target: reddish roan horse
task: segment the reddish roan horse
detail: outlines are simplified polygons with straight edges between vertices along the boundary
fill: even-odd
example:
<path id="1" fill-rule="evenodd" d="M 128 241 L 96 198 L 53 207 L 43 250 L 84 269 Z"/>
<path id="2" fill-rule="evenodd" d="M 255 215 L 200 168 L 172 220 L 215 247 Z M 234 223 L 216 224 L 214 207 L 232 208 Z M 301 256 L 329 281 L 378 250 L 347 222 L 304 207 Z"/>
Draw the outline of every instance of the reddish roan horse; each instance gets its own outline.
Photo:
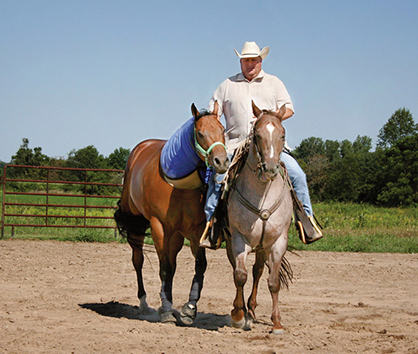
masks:
<path id="1" fill-rule="evenodd" d="M 133 252 L 132 261 L 137 274 L 138 290 L 141 311 L 147 311 L 146 293 L 144 287 L 142 273 L 142 268 L 144 260 L 143 247 L 146 230 L 150 227 L 152 236 L 159 259 L 161 287 L 160 296 L 162 305 L 159 310 L 162 322 L 177 322 L 176 314 L 173 310 L 172 288 L 173 280 L 177 265 L 176 258 L 184 243 L 184 238 L 189 240 L 192 253 L 195 259 L 195 272 L 189 295 L 189 300 L 182 308 L 179 319 L 183 324 L 192 325 L 197 312 L 197 304 L 202 290 L 204 274 L 207 264 L 205 249 L 199 246 L 199 240 L 204 230 L 206 220 L 204 212 L 205 198 L 205 192 L 204 188 L 188 189 L 176 189 L 165 181 L 159 163 L 161 151 L 166 141 L 162 140 L 145 140 L 137 145 L 132 151 L 128 159 L 124 177 L 123 190 L 118 209 L 115 214 L 115 219 L 122 234 L 126 235 Z M 196 154 L 214 168 L 217 173 L 225 173 L 229 164 L 224 144 L 225 140 L 224 129 L 218 118 L 218 106 L 215 102 L 214 111 L 200 114 L 193 103 L 192 112 L 194 118 Z"/>
<path id="2" fill-rule="evenodd" d="M 292 276 L 290 266 L 284 257 L 287 248 L 288 234 L 292 216 L 292 201 L 285 168 L 280 161 L 280 156 L 285 142 L 285 131 L 281 123 L 285 110 L 284 105 L 278 112 L 262 111 L 252 102 L 253 112 L 257 118 L 254 124 L 246 146 L 248 150 L 247 154 L 241 154 L 241 162 L 243 167 L 231 187 L 227 201 L 229 238 L 227 236 L 227 244 L 228 256 L 234 270 L 234 280 L 236 288 L 236 296 L 233 303 L 234 308 L 231 313 L 231 322 L 234 327 L 250 329 L 252 321 L 256 319 L 255 315 L 257 288 L 266 263 L 269 269 L 268 286 L 272 300 L 272 310 L 271 319 L 273 323 L 272 334 L 283 334 L 284 330 L 281 324 L 278 297 L 281 285 L 287 285 Z M 257 256 L 253 268 L 253 284 L 252 291 L 247 303 L 248 309 L 245 305 L 244 288 L 248 274 L 246 267 L 247 255 L 254 249 Z"/>

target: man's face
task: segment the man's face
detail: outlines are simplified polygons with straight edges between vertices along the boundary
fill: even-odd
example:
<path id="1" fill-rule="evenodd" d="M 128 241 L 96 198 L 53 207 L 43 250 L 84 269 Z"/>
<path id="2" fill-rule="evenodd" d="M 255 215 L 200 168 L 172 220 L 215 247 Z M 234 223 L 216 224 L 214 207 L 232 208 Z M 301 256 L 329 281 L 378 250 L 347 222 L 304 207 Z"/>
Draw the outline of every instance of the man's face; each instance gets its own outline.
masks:
<path id="1" fill-rule="evenodd" d="M 258 57 L 254 58 L 244 58 L 240 59 L 241 67 L 242 72 L 246 79 L 250 81 L 254 78 L 260 73 L 262 65 L 262 59 L 261 57 Z"/>

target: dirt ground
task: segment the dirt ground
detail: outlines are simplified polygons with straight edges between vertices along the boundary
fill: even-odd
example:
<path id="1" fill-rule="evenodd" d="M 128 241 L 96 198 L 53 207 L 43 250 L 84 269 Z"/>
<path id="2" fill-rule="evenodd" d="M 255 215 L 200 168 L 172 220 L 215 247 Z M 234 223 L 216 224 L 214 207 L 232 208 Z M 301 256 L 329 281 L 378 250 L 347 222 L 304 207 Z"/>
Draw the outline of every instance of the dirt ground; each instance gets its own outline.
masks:
<path id="1" fill-rule="evenodd" d="M 241 353 L 403 353 L 418 354 L 418 255 L 303 252 L 287 255 L 293 267 L 295 278 L 289 289 L 280 291 L 282 323 L 287 331 L 280 337 L 271 334 L 270 318 L 271 302 L 267 287 L 266 271 L 260 283 L 258 319 L 250 332 L 229 327 L 230 313 L 235 292 L 231 269 L 224 250 L 208 251 L 208 265 L 202 297 L 198 305 L 198 316 L 193 326 L 185 327 L 160 323 L 157 310 L 160 305 L 157 256 L 152 247 L 147 247 L 147 259 L 144 265 L 144 275 L 149 305 L 155 311 L 145 317 L 138 308 L 136 277 L 130 260 L 131 252 L 128 244 L 109 244 L 42 241 L 5 240 L 0 242 L 0 353 Z M 179 255 L 174 292 L 174 305 L 178 310 L 187 301 L 194 263 L 189 249 L 185 247 Z"/>

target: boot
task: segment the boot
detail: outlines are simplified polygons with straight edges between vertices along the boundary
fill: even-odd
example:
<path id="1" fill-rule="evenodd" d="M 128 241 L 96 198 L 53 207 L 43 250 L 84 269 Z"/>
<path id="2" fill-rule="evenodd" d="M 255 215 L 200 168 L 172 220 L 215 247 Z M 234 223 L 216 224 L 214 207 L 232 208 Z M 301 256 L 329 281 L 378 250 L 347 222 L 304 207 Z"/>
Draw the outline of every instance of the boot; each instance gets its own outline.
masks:
<path id="1" fill-rule="evenodd" d="M 218 202 L 213 215 L 210 221 L 206 223 L 206 226 L 200 240 L 200 247 L 207 248 L 215 250 L 219 248 L 223 241 L 223 235 L 222 230 L 226 227 L 225 222 L 225 215 L 226 211 L 225 208 L 226 204 L 222 198 Z"/>
<path id="2" fill-rule="evenodd" d="M 216 250 L 221 247 L 222 239 L 220 236 L 221 234 L 221 224 L 220 220 L 219 223 L 214 216 L 210 221 L 206 223 L 206 226 L 204 231 L 201 237 L 199 246 L 205 248 Z"/>
<path id="3" fill-rule="evenodd" d="M 297 228 L 299 232 L 299 236 L 301 240 L 304 244 L 310 244 L 320 239 L 324 236 L 312 216 L 308 216 L 304 210 L 295 210 L 296 218 L 295 223 Z"/>
<path id="4" fill-rule="evenodd" d="M 312 216 L 308 216 L 302 204 L 298 198 L 294 189 L 291 187 L 291 194 L 293 201 L 294 212 L 295 218 L 295 226 L 299 232 L 299 236 L 301 240 L 304 244 L 309 244 L 321 239 L 323 235 Z M 289 179 L 289 183 L 291 186 L 290 181 Z"/>

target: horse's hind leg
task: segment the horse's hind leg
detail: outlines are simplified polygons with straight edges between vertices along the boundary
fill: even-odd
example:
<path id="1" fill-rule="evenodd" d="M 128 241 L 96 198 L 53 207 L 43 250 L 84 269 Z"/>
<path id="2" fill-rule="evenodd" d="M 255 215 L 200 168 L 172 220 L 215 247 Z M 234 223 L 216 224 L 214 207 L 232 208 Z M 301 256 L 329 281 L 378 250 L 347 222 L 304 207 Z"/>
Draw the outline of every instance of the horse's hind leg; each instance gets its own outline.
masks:
<path id="1" fill-rule="evenodd" d="M 162 322 L 176 322 L 177 320 L 172 310 L 173 302 L 172 294 L 173 284 L 173 279 L 175 274 L 177 263 L 176 261 L 177 255 L 183 247 L 184 238 L 178 233 L 171 234 L 171 233 L 164 230 L 162 224 L 155 218 L 151 220 L 151 225 L 152 235 L 159 259 L 159 263 L 160 269 L 159 274 L 161 282 L 160 298 L 162 304 L 159 310 Z"/>
<path id="2" fill-rule="evenodd" d="M 132 249 L 132 262 L 137 275 L 138 292 L 138 296 L 140 303 L 140 308 L 141 312 L 146 313 L 149 311 L 148 305 L 146 301 L 146 293 L 144 287 L 142 273 L 142 269 L 144 261 L 143 248 L 144 240 L 145 236 L 139 236 L 128 234 L 128 242 Z"/>
<path id="3" fill-rule="evenodd" d="M 143 251 L 143 247 L 145 235 L 150 223 L 142 214 L 134 215 L 131 212 L 125 197 L 125 203 L 122 198 L 118 203 L 119 208 L 117 210 L 114 215 L 115 220 L 121 234 L 127 238 L 128 242 L 132 249 L 132 262 L 137 275 L 138 291 L 138 297 L 140 301 L 140 309 L 144 312 L 148 312 L 148 306 L 146 300 L 146 294 L 143 283 L 142 270 L 144 260 Z"/>
<path id="4" fill-rule="evenodd" d="M 265 260 L 265 253 L 263 249 L 258 249 L 256 252 L 256 257 L 252 272 L 253 274 L 253 283 L 252 292 L 248 300 L 247 307 L 248 305 L 248 313 L 251 319 L 254 321 L 256 320 L 255 311 L 257 304 L 257 299 L 256 301 L 257 296 L 259 281 L 263 273 Z"/>

